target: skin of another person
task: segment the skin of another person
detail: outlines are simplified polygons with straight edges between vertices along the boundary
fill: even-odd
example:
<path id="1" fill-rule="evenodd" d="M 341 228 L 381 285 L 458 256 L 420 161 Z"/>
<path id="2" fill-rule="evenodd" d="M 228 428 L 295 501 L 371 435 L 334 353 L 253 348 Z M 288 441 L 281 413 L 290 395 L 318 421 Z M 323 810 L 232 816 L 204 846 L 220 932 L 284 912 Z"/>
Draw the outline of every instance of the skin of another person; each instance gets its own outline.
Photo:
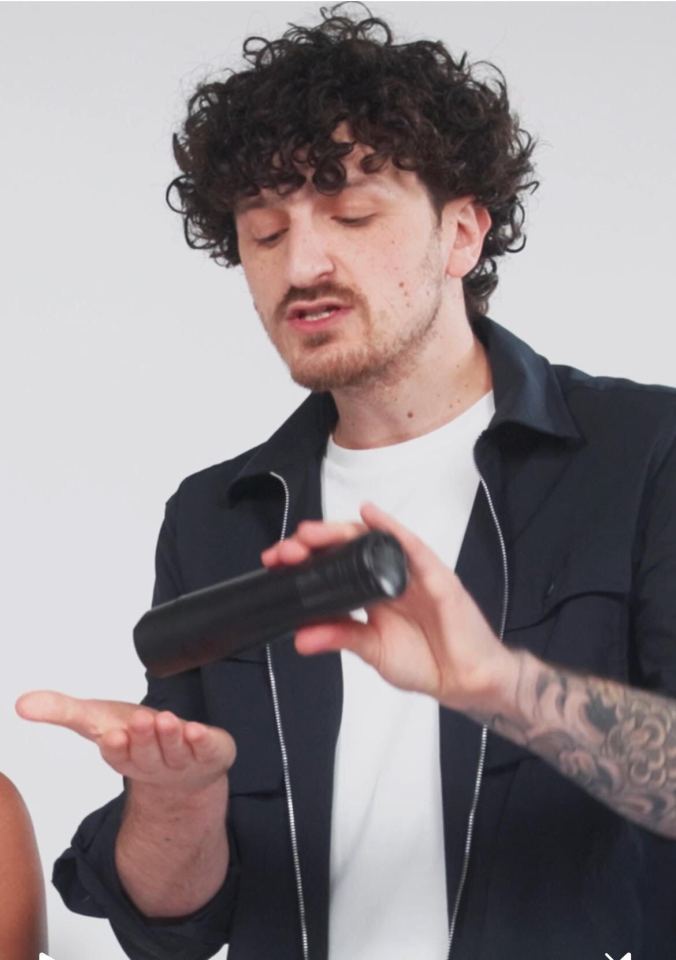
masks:
<path id="1" fill-rule="evenodd" d="M 6 776 L 0 774 L 0 959 L 5 960 L 36 960 L 40 952 L 47 950 L 47 933 L 44 882 L 31 819 L 18 790 Z"/>
<path id="2" fill-rule="evenodd" d="M 332 197 L 317 192 L 308 176 L 301 188 L 283 196 L 265 189 L 236 208 L 235 215 L 242 266 L 262 325 L 296 381 L 312 389 L 331 390 L 339 413 L 335 441 L 349 448 L 373 448 L 419 436 L 453 419 L 491 388 L 490 368 L 481 344 L 475 339 L 465 309 L 462 280 L 477 263 L 491 219 L 468 195 L 450 200 L 437 215 L 418 175 L 388 165 L 364 177 L 357 164 L 365 148 L 358 144 L 345 162 L 347 186 Z M 355 651 L 394 685 L 423 692 L 528 747 L 613 809 L 653 830 L 676 838 L 676 705 L 666 699 L 592 677 L 575 675 L 544 663 L 528 653 L 503 647 L 456 576 L 424 543 L 375 506 L 367 504 L 361 510 L 362 524 L 302 523 L 291 538 L 266 550 L 261 557 L 266 566 L 302 561 L 312 550 L 342 542 L 371 527 L 396 534 L 408 555 L 411 577 L 406 593 L 395 602 L 372 607 L 367 625 L 349 620 L 301 630 L 295 639 L 298 652 L 308 655 L 341 648 Z M 24 718 L 62 725 L 96 742 L 105 761 L 129 780 L 128 800 L 116 847 L 116 862 L 122 885 L 141 911 L 151 917 L 177 917 L 198 909 L 218 891 L 228 869 L 228 850 L 224 822 L 227 810 L 228 771 L 235 758 L 235 744 L 227 732 L 130 704 L 75 699 L 49 691 L 23 695 L 16 707 Z M 618 732 L 648 723 L 665 743 L 662 777 L 649 782 L 635 774 Z"/>

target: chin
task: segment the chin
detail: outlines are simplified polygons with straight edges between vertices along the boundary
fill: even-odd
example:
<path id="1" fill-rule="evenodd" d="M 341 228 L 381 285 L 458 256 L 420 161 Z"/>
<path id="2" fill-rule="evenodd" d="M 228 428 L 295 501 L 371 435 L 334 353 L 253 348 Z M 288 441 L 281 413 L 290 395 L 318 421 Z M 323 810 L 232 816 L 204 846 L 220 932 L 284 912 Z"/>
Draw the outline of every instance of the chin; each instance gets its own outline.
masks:
<path id="1" fill-rule="evenodd" d="M 356 347 L 352 345 L 349 349 L 332 342 L 331 334 L 321 333 L 305 340 L 304 349 L 285 359 L 292 379 L 299 385 L 316 392 L 325 392 L 343 387 L 358 385 L 371 364 L 370 350 L 363 345 Z"/>
<path id="2" fill-rule="evenodd" d="M 289 367 L 290 376 L 299 385 L 315 392 L 323 392 L 346 388 L 364 387 L 387 379 L 389 362 L 372 357 L 343 356 L 331 358 L 330 362 L 311 362 L 299 363 Z"/>

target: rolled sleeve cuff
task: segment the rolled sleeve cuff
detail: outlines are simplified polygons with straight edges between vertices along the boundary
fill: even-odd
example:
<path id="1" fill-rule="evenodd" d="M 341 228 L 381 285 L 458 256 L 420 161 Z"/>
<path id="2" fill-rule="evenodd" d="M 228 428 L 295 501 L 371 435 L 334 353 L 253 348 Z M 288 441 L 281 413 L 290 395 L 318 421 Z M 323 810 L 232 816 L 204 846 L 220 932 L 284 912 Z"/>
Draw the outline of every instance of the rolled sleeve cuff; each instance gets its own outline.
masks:
<path id="1" fill-rule="evenodd" d="M 71 846 L 55 863 L 52 880 L 67 907 L 74 912 L 94 917 L 106 917 L 125 952 L 132 960 L 208 960 L 227 942 L 236 893 L 237 867 L 231 838 L 231 862 L 224 885 L 211 900 L 196 912 L 179 919 L 149 919 L 139 912 L 122 887 L 115 864 L 115 844 L 122 817 L 124 798 L 124 794 L 88 816 L 80 826 L 72 841 Z"/>

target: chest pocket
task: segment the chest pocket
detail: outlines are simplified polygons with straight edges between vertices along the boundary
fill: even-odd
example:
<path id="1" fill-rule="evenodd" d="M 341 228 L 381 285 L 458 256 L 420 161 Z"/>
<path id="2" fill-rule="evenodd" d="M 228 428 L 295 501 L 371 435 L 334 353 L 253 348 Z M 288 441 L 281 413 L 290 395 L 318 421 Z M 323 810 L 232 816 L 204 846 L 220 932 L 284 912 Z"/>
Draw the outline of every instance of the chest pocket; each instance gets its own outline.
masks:
<path id="1" fill-rule="evenodd" d="M 504 641 L 510 646 L 525 648 L 545 660 L 571 669 L 621 679 L 627 679 L 630 659 L 628 628 L 629 598 L 631 587 L 631 567 L 627 554 L 622 550 L 613 551 L 600 547 L 570 552 L 557 567 L 544 557 L 534 563 L 532 556 L 520 568 L 515 561 L 512 573 L 512 593 Z"/>
<path id="2" fill-rule="evenodd" d="M 630 567 L 624 568 L 618 557 L 607 557 L 589 552 L 570 555 L 555 569 L 543 559 L 538 563 L 528 562 L 522 569 L 510 566 L 511 597 L 504 643 L 510 647 L 526 649 L 542 660 L 572 670 L 627 681 L 629 669 L 628 600 L 630 588 Z M 527 749 L 490 732 L 487 744 L 485 770 L 498 770 L 534 755 Z"/>
<path id="3" fill-rule="evenodd" d="M 237 758 L 229 774 L 230 796 L 277 794 L 283 792 L 283 772 L 268 677 L 264 646 L 241 656 L 213 664 L 203 669 L 203 687 L 210 722 L 227 730 L 234 738 L 237 748 Z"/>

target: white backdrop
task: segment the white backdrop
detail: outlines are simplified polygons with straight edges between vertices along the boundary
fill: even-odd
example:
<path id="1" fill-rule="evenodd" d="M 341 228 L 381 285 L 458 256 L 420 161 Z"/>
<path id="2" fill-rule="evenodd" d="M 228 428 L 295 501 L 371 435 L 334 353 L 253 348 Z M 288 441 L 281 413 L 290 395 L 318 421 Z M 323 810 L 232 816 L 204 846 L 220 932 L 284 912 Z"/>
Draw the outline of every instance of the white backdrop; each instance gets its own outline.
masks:
<path id="1" fill-rule="evenodd" d="M 165 500 L 183 476 L 263 440 L 302 397 L 261 333 L 240 272 L 224 270 L 184 245 L 179 218 L 164 207 L 163 190 L 174 174 L 169 139 L 193 83 L 225 64 L 237 65 L 242 38 L 251 33 L 278 35 L 288 20 L 316 21 L 317 3 L 180 3 L 0 3 L 0 265 L 2 448 L 2 668 L 0 676 L 0 767 L 18 783 L 32 811 L 46 874 L 83 815 L 118 792 L 118 783 L 91 745 L 64 731 L 27 724 L 14 716 L 13 701 L 25 689 L 48 687 L 88 696 L 139 699 L 145 685 L 131 645 L 131 628 L 150 601 L 154 544 Z M 650 382 L 674 382 L 674 321 L 671 300 L 676 212 L 674 96 L 676 11 L 672 3 L 372 3 L 407 38 L 433 37 L 503 67 L 525 126 L 538 134 L 541 189 L 530 205 L 529 247 L 501 268 L 502 280 L 490 313 L 555 361 Z M 50 955 L 56 960 L 120 960 L 122 953 L 105 922 L 70 915 L 49 889 Z"/>

